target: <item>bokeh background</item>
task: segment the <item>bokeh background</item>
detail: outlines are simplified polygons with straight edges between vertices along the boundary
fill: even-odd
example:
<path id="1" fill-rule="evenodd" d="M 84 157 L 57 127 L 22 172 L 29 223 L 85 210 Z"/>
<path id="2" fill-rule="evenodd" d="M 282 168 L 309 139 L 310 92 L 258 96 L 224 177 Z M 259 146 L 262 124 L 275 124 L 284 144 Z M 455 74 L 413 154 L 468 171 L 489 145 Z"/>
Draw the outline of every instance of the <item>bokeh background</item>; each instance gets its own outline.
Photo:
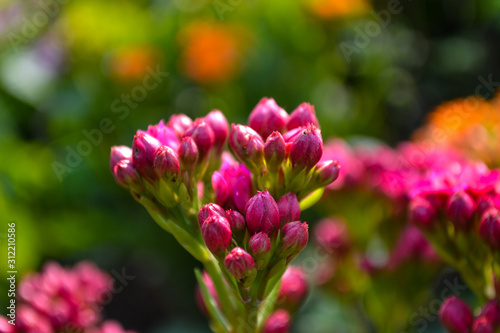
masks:
<path id="1" fill-rule="evenodd" d="M 135 131 L 179 112 L 195 118 L 215 109 L 223 110 L 230 122 L 244 122 L 262 96 L 272 97 L 289 112 L 303 101 L 314 103 L 324 137 L 344 137 L 369 136 L 393 144 L 409 138 L 413 130 L 423 124 L 427 114 L 444 101 L 476 94 L 490 99 L 500 84 L 500 1 L 494 0 L 373 0 L 278 0 L 270 1 L 248 0 L 106 0 L 30 0 L 20 1 L 0 0 L 0 215 L 2 219 L 0 289 L 7 290 L 5 276 L 7 222 L 17 222 L 17 265 L 19 276 L 39 268 L 47 259 L 69 264 L 88 258 L 108 272 L 124 272 L 134 277 L 105 309 L 106 316 L 120 321 L 125 327 L 143 332 L 208 332 L 206 320 L 195 305 L 193 266 L 199 265 L 169 236 L 161 230 L 127 192 L 115 184 L 109 169 L 109 150 L 112 145 L 130 145 Z M 352 332 L 360 330 L 334 300 L 322 300 L 316 295 L 302 309 L 294 327 L 296 332 Z M 312 210 L 305 213 L 306 221 L 318 219 L 320 214 Z M 3 291 L 0 295 L 0 308 L 7 304 L 7 295 Z M 427 331 L 441 331 L 437 324 Z"/>

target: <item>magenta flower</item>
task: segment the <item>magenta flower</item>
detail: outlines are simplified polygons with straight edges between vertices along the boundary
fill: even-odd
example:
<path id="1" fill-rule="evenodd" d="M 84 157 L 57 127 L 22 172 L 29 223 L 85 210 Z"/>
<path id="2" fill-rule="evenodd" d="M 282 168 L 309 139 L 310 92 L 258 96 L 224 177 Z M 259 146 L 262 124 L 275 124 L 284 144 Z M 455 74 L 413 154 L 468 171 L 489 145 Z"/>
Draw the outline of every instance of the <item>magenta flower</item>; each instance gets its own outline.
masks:
<path id="1" fill-rule="evenodd" d="M 448 201 L 446 209 L 447 214 L 452 223 L 454 224 L 457 230 L 470 230 L 472 222 L 472 217 L 474 213 L 475 209 L 475 203 L 472 197 L 464 191 L 458 191 L 451 196 Z"/>
<path id="2" fill-rule="evenodd" d="M 237 241 L 242 241 L 245 235 L 246 229 L 246 222 L 244 217 L 238 211 L 230 209 L 226 211 L 226 217 L 229 222 L 233 236 Z"/>
<path id="3" fill-rule="evenodd" d="M 189 117 L 183 114 L 173 114 L 170 118 L 167 124 L 168 127 L 172 129 L 179 139 L 181 139 L 184 135 L 187 129 L 191 127 L 193 122 L 192 121 Z"/>
<path id="4" fill-rule="evenodd" d="M 282 229 L 282 237 L 280 246 L 280 250 L 281 256 L 285 257 L 289 256 L 293 254 L 297 254 L 305 248 L 307 244 L 309 235 L 308 230 L 308 225 L 304 222 L 297 221 L 295 222 L 291 222 L 285 225 Z"/>
<path id="5" fill-rule="evenodd" d="M 198 149 L 199 156 L 199 160 L 203 160 L 207 156 L 214 145 L 215 141 L 215 136 L 213 131 L 209 124 L 205 120 L 201 119 L 196 119 L 192 126 L 187 129 L 183 137 L 191 137 L 194 141 Z"/>
<path id="6" fill-rule="evenodd" d="M 210 203 L 209 204 L 205 204 L 199 211 L 198 216 L 198 220 L 200 228 L 201 228 L 203 224 L 210 216 L 217 215 L 224 217 L 226 216 L 226 213 L 223 208 L 222 208 L 216 204 Z"/>
<path id="7" fill-rule="evenodd" d="M 295 194 L 290 192 L 280 198 L 277 203 L 279 212 L 280 224 L 281 227 L 285 225 L 286 223 L 299 220 L 300 218 L 300 212 L 301 214 L 299 203 Z"/>
<path id="8" fill-rule="evenodd" d="M 251 255 L 239 247 L 235 247 L 226 257 L 224 261 L 224 265 L 229 272 L 237 279 L 240 280 L 248 275 L 254 268 L 255 264 L 254 260 Z"/>
<path id="9" fill-rule="evenodd" d="M 179 139 L 175 132 L 170 128 L 164 124 L 163 119 L 156 125 L 149 125 L 146 133 L 157 139 L 161 144 L 171 148 L 175 151 L 177 151 L 179 144 Z"/>
<path id="10" fill-rule="evenodd" d="M 482 215 L 480 225 L 479 232 L 482 238 L 492 249 L 496 250 L 500 250 L 500 216 L 499 211 L 495 208 L 490 208 Z"/>
<path id="11" fill-rule="evenodd" d="M 225 181 L 225 185 L 219 178 L 217 183 L 211 183 L 214 187 L 214 191 L 220 190 L 225 192 L 225 186 L 227 186 L 227 192 L 228 194 L 225 201 L 216 203 L 227 209 L 236 209 L 243 214 L 246 204 L 253 193 L 252 180 L 250 171 L 242 164 L 237 163 L 228 153 L 223 153 L 222 158 L 223 162 L 219 171 Z M 216 197 L 220 195 L 216 193 Z M 219 196 L 223 198 L 223 194 Z"/>
<path id="12" fill-rule="evenodd" d="M 273 98 L 262 98 L 250 114 L 248 121 L 248 125 L 259 134 L 265 140 L 273 131 L 284 132 L 286 129 L 289 117 L 286 111 L 279 107 Z"/>
<path id="13" fill-rule="evenodd" d="M 113 174 L 116 183 L 126 188 L 132 188 L 136 185 L 140 184 L 140 176 L 139 174 L 132 164 L 132 161 L 126 160 L 122 160 L 114 166 Z"/>
<path id="14" fill-rule="evenodd" d="M 111 148 L 110 161 L 110 168 L 112 172 L 113 170 L 115 165 L 122 160 L 132 160 L 132 150 L 130 147 L 124 146 L 115 146 Z"/>
<path id="15" fill-rule="evenodd" d="M 269 252 L 271 248 L 271 242 L 269 236 L 264 232 L 259 232 L 249 238 L 248 243 L 248 248 L 250 253 L 255 259 L 259 259 L 260 258 Z"/>
<path id="16" fill-rule="evenodd" d="M 203 223 L 201 229 L 203 238 L 208 249 L 217 256 L 223 255 L 228 248 L 231 241 L 231 235 L 232 235 L 229 223 L 226 218 L 217 214 L 215 214 L 208 217 Z"/>
<path id="17" fill-rule="evenodd" d="M 328 252 L 332 252 L 333 254 L 342 255 L 346 254 L 351 248 L 351 243 L 349 234 L 346 226 L 344 221 L 338 218 L 329 218 L 321 221 L 318 224 L 314 229 L 314 236 L 316 241 L 324 250 Z"/>
<path id="18" fill-rule="evenodd" d="M 217 110 L 213 110 L 204 117 L 205 122 L 207 122 L 213 131 L 215 140 L 214 145 L 219 151 L 222 150 L 227 141 L 229 133 L 229 125 L 225 117 L 221 111 Z"/>
<path id="19" fill-rule="evenodd" d="M 157 150 L 162 144 L 155 138 L 141 131 L 138 131 L 134 138 L 132 149 L 133 151 L 133 165 L 136 169 L 141 175 L 143 177 L 151 181 L 156 180 L 156 174 L 153 165 L 155 155 Z"/>
<path id="20" fill-rule="evenodd" d="M 472 327 L 473 321 L 473 316 L 472 312 L 466 303 L 461 300 L 455 296 L 452 296 L 447 299 L 443 303 L 439 312 L 439 315 L 441 322 L 446 329 L 453 333 L 469 333 Z"/>
<path id="21" fill-rule="evenodd" d="M 183 137 L 178 150 L 178 154 L 179 160 L 184 171 L 192 171 L 194 168 L 199 158 L 198 148 L 195 142 L 192 137 Z"/>
<path id="22" fill-rule="evenodd" d="M 291 317 L 289 313 L 285 310 L 279 309 L 272 313 L 267 319 L 262 329 L 262 333 L 288 333 L 290 329 L 291 321 Z"/>
<path id="23" fill-rule="evenodd" d="M 153 166 L 157 176 L 160 178 L 166 177 L 171 180 L 177 178 L 179 171 L 180 167 L 178 157 L 174 150 L 169 147 L 163 144 L 161 147 L 157 149 L 153 163 Z"/>
<path id="24" fill-rule="evenodd" d="M 297 309 L 305 300 L 309 292 L 309 288 L 307 280 L 304 271 L 300 267 L 296 266 L 289 266 L 283 275 L 278 295 L 278 305 L 290 311 Z"/>
<path id="25" fill-rule="evenodd" d="M 259 134 L 255 132 L 252 128 L 242 125 L 236 125 L 232 124 L 229 140 L 229 145 L 232 151 L 241 163 L 245 163 L 250 168 L 259 170 L 264 160 L 264 142 Z"/>
<path id="26" fill-rule="evenodd" d="M 320 160 L 323 154 L 323 144 L 321 135 L 319 129 L 311 125 L 307 127 L 301 127 L 299 132 L 287 141 L 290 143 L 289 152 L 288 156 L 293 168 L 297 168 L 300 170 L 304 169 L 307 171 L 314 167 Z"/>
<path id="27" fill-rule="evenodd" d="M 314 127 L 320 128 L 319 123 L 316 117 L 314 106 L 308 103 L 301 103 L 291 114 L 287 126 L 288 130 L 291 130 L 295 128 L 300 127 L 311 125 L 316 126 Z"/>
<path id="28" fill-rule="evenodd" d="M 286 149 L 286 144 L 282 136 L 279 132 L 275 131 L 267 137 L 264 148 L 264 155 L 267 167 L 271 171 L 277 171 L 285 160 L 287 156 Z"/>
<path id="29" fill-rule="evenodd" d="M 260 191 L 248 201 L 245 207 L 245 215 L 248 229 L 251 235 L 263 231 L 269 235 L 271 234 L 280 227 L 280 219 L 278 205 L 274 199 L 267 190 L 263 191 Z"/>

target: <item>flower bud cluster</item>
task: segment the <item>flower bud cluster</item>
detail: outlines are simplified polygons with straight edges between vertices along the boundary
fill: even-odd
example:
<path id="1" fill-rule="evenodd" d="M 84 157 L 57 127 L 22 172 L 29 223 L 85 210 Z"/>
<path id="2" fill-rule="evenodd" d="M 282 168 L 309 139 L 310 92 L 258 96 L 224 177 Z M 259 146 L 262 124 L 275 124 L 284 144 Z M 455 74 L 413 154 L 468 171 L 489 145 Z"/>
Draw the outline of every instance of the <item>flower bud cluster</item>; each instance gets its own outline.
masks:
<path id="1" fill-rule="evenodd" d="M 16 304 L 17 308 L 15 315 L 15 326 L 8 323 L 12 318 L 0 317 L 0 331 L 10 333 L 24 333 L 31 332 L 50 333 L 63 331 L 69 328 L 90 333 L 109 332 L 108 326 L 116 328 L 113 332 L 125 332 L 116 322 L 104 322 L 100 330 L 97 325 L 101 322 L 101 310 L 103 305 L 109 298 L 112 291 L 112 280 L 110 276 L 100 270 L 93 264 L 89 262 L 81 262 L 71 269 L 64 268 L 54 262 L 49 262 L 44 267 L 41 273 L 31 273 L 23 277 L 18 286 L 19 298 Z"/>
<path id="2" fill-rule="evenodd" d="M 442 303 L 440 310 L 439 317 L 442 324 L 450 333 L 495 333 L 500 327 L 500 305 L 498 300 L 494 299 L 487 302 L 475 318 L 472 311 L 467 304 L 455 296 L 451 296 Z"/>
<path id="3" fill-rule="evenodd" d="M 263 98 L 257 105 L 251 113 L 248 120 L 248 126 L 232 124 L 229 136 L 229 145 L 234 155 L 252 172 L 259 190 L 267 189 L 274 195 L 280 196 L 290 191 L 296 193 L 300 200 L 317 189 L 328 185 L 339 177 L 340 167 L 338 162 L 334 160 L 320 162 L 323 154 L 323 141 L 313 106 L 307 103 L 300 104 L 290 115 L 270 98 Z"/>

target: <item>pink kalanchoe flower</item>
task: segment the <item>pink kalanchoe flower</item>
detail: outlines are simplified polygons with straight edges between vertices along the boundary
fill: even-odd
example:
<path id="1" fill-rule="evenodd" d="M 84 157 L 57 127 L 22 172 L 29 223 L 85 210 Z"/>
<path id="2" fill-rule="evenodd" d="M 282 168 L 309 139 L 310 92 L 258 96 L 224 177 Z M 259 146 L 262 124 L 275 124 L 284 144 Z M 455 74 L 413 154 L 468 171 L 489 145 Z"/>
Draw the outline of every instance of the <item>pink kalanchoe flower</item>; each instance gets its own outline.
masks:
<path id="1" fill-rule="evenodd" d="M 251 255 L 256 259 L 258 259 L 269 252 L 271 248 L 271 242 L 269 236 L 264 232 L 259 232 L 249 238 L 248 243 L 248 249 Z"/>
<path id="2" fill-rule="evenodd" d="M 226 211 L 226 217 L 229 222 L 233 236 L 238 242 L 243 240 L 246 230 L 246 225 L 245 218 L 236 210 L 232 210 L 230 209 Z"/>
<path id="3" fill-rule="evenodd" d="M 340 165 L 338 161 L 328 160 L 330 161 L 323 161 L 318 163 L 314 172 L 313 178 L 316 184 L 320 187 L 327 186 L 334 182 L 339 176 L 340 172 Z"/>
<path id="4" fill-rule="evenodd" d="M 132 148 L 133 152 L 133 165 L 140 174 L 145 178 L 149 180 L 153 180 L 156 179 L 156 174 L 154 170 L 153 164 L 156 151 L 162 144 L 155 138 L 150 135 L 140 131 L 135 135 Z"/>
<path id="5" fill-rule="evenodd" d="M 167 124 L 168 127 L 172 129 L 179 139 L 181 139 L 188 128 L 192 126 L 192 119 L 187 116 L 183 114 L 173 114 L 170 118 Z"/>
<path id="6" fill-rule="evenodd" d="M 126 160 L 122 160 L 114 166 L 113 173 L 116 183 L 126 188 L 132 188 L 140 183 L 140 176 L 139 174 L 132 164 L 132 161 Z"/>
<path id="7" fill-rule="evenodd" d="M 158 178 L 162 178 L 165 176 L 169 179 L 173 179 L 177 178 L 180 169 L 178 157 L 174 150 L 166 145 L 162 145 L 156 152 L 153 164 L 154 169 Z"/>
<path id="8" fill-rule="evenodd" d="M 161 144 L 169 147 L 175 151 L 177 151 L 179 144 L 179 139 L 176 134 L 172 129 L 168 127 L 164 124 L 163 119 L 156 125 L 149 125 L 146 133 L 157 139 Z"/>
<path id="9" fill-rule="evenodd" d="M 280 247 L 280 253 L 282 257 L 287 257 L 293 254 L 297 254 L 305 248 L 307 244 L 309 235 L 308 230 L 308 225 L 304 222 L 297 221 L 295 222 L 291 222 L 285 225 L 282 229 L 281 233 L 282 237 Z"/>
<path id="10" fill-rule="evenodd" d="M 264 150 L 264 155 L 267 166 L 269 170 L 274 172 L 278 171 L 280 167 L 286 158 L 286 145 L 285 141 L 280 133 L 275 131 L 270 135 L 269 135 L 265 143 Z"/>
<path id="11" fill-rule="evenodd" d="M 290 144 L 288 156 L 293 168 L 303 169 L 307 171 L 314 167 L 320 160 L 323 154 L 323 144 L 321 135 L 319 129 L 311 125 L 311 126 L 299 128 L 302 130 L 294 136 L 288 141 Z"/>
<path id="12" fill-rule="evenodd" d="M 291 114 L 287 126 L 288 130 L 291 130 L 295 128 L 304 126 L 313 125 L 319 129 L 319 123 L 317 119 L 315 111 L 314 106 L 308 103 L 301 103 Z"/>
<path id="13" fill-rule="evenodd" d="M 203 160 L 208 154 L 214 145 L 215 141 L 215 136 L 213 131 L 211 127 L 205 120 L 201 119 L 196 119 L 192 126 L 185 131 L 184 137 L 191 137 L 194 141 L 198 149 L 199 156 L 199 160 Z"/>
<path id="14" fill-rule="evenodd" d="M 198 148 L 195 142 L 192 137 L 183 137 L 178 150 L 178 156 L 183 170 L 188 171 L 192 171 L 194 168 L 199 158 Z"/>
<path id="15" fill-rule="evenodd" d="M 51 333 L 55 332 L 48 318 L 43 315 L 28 305 L 23 304 L 18 306 L 16 315 L 16 331 L 22 332 L 37 333 Z"/>
<path id="16" fill-rule="evenodd" d="M 121 324 L 117 322 L 112 320 L 109 320 L 104 322 L 98 327 L 88 329 L 83 333 L 135 333 L 134 331 L 126 330 L 123 328 Z"/>
<path id="17" fill-rule="evenodd" d="M 248 121 L 248 125 L 257 132 L 258 132 L 263 139 L 265 139 L 274 131 L 285 132 L 289 117 L 286 111 L 278 106 L 274 99 L 270 98 L 262 98 L 250 114 Z"/>
<path id="18" fill-rule="evenodd" d="M 212 129 L 214 133 L 215 141 L 215 146 L 218 150 L 222 150 L 227 141 L 229 133 L 229 125 L 225 117 L 221 111 L 217 110 L 213 110 L 204 117 L 204 119 L 209 125 Z"/>
<path id="19" fill-rule="evenodd" d="M 472 197 L 464 191 L 458 191 L 452 195 L 449 199 L 446 209 L 447 214 L 452 223 L 454 224 L 457 230 L 469 230 L 472 225 L 472 217 L 474 213 L 475 207 L 475 203 Z"/>
<path id="20" fill-rule="evenodd" d="M 210 204 L 205 204 L 199 211 L 198 216 L 198 220 L 200 228 L 201 228 L 203 224 L 210 216 L 217 215 L 222 217 L 226 217 L 226 213 L 223 208 L 218 205 L 213 203 L 208 203 Z"/>
<path id="21" fill-rule="evenodd" d="M 214 193 L 214 198 L 216 203 L 220 205 L 224 205 L 229 195 L 229 189 L 227 183 L 225 179 L 221 173 L 217 171 L 215 171 L 212 176 L 211 180 L 212 186 Z"/>
<path id="22" fill-rule="evenodd" d="M 494 328 L 496 328 L 500 326 L 500 305 L 498 300 L 497 299 L 493 299 L 493 300 L 488 301 L 483 307 L 481 311 L 480 316 L 486 317 L 488 321 L 492 324 Z"/>
<path id="23" fill-rule="evenodd" d="M 280 227 L 280 219 L 278 206 L 276 202 L 269 192 L 266 190 L 264 191 L 260 191 L 248 201 L 245 207 L 245 215 L 248 229 L 251 235 L 263 231 L 269 235 L 271 234 Z"/>
<path id="24" fill-rule="evenodd" d="M 16 331 L 16 327 L 13 325 L 9 323 L 10 318 L 2 317 L 4 316 L 0 315 L 0 332 L 5 333 L 15 333 Z"/>
<path id="25" fill-rule="evenodd" d="M 229 272 L 239 280 L 247 276 L 254 268 L 255 264 L 254 260 L 251 255 L 241 248 L 236 246 L 226 257 L 224 261 L 224 265 Z"/>
<path id="26" fill-rule="evenodd" d="M 280 198 L 277 203 L 279 212 L 280 222 L 281 227 L 285 225 L 286 223 L 299 220 L 300 218 L 300 212 L 301 214 L 299 203 L 295 194 L 290 192 Z"/>
<path id="27" fill-rule="evenodd" d="M 314 230 L 314 237 L 316 241 L 325 251 L 340 255 L 344 255 L 350 250 L 351 244 L 350 237 L 345 223 L 342 219 L 336 218 L 329 218 L 320 221 Z"/>
<path id="28" fill-rule="evenodd" d="M 475 319 L 475 320 L 472 327 L 472 333 L 494 333 L 495 329 L 493 325 L 487 318 L 483 317 L 479 317 Z"/>
<path id="29" fill-rule="evenodd" d="M 495 208 L 491 208 L 484 212 L 481 218 L 480 226 L 479 231 L 482 238 L 492 249 L 496 250 L 500 250 L 500 216 L 499 211 Z"/>
<path id="30" fill-rule="evenodd" d="M 416 196 L 418 197 L 413 198 L 409 206 L 409 218 L 410 222 L 422 228 L 427 229 L 432 228 L 433 222 L 436 215 L 436 211 L 431 203 L 426 199 L 420 196 Z"/>
<path id="31" fill-rule="evenodd" d="M 202 278 L 203 282 L 207 288 L 211 296 L 216 302 L 218 307 L 220 308 L 220 301 L 219 299 L 212 280 L 208 273 L 205 270 L 202 275 Z M 201 311 L 207 316 L 209 316 L 209 313 L 205 302 L 199 285 L 196 286 L 195 295 L 195 299 L 198 306 Z"/>
<path id="32" fill-rule="evenodd" d="M 262 329 L 262 333 L 288 333 L 290 329 L 291 321 L 291 316 L 286 310 L 280 309 L 272 313 L 267 319 Z"/>
<path id="33" fill-rule="evenodd" d="M 223 161 L 219 172 L 223 175 L 228 187 L 228 196 L 225 202 L 219 204 L 225 208 L 237 209 L 239 212 L 243 213 L 246 205 L 253 192 L 251 173 L 244 165 L 236 162 L 229 153 L 222 153 L 222 159 Z"/>
<path id="34" fill-rule="evenodd" d="M 122 160 L 132 160 L 132 150 L 130 147 L 124 146 L 114 146 L 111 148 L 110 161 L 110 168 L 112 172 L 113 170 L 115 165 Z"/>
<path id="35" fill-rule="evenodd" d="M 215 214 L 208 217 L 204 222 L 201 228 L 203 238 L 208 249 L 217 256 L 223 255 L 228 248 L 231 241 L 231 235 L 232 235 L 229 223 L 226 218 L 217 214 Z"/>
<path id="36" fill-rule="evenodd" d="M 455 296 L 452 296 L 445 300 L 440 309 L 439 314 L 440 320 L 444 327 L 452 333 L 469 333 L 472 327 L 473 321 L 473 316 L 472 312 L 466 303 L 461 300 Z"/>
<path id="37" fill-rule="evenodd" d="M 342 139 L 330 139 L 324 146 L 324 152 L 322 158 L 322 162 L 331 160 L 338 161 L 340 165 L 344 168 L 342 172 L 339 173 L 338 179 L 334 182 L 327 186 L 327 189 L 333 190 L 345 186 L 354 186 L 359 184 L 364 176 L 365 170 L 363 163 L 355 154 L 351 147 Z"/>
<path id="38" fill-rule="evenodd" d="M 282 277 L 282 281 L 280 287 L 278 295 L 278 305 L 290 311 L 296 310 L 304 301 L 308 294 L 309 288 L 307 280 L 304 271 L 300 267 L 294 266 L 289 266 L 286 270 Z"/>
<path id="39" fill-rule="evenodd" d="M 229 145 L 232 151 L 241 163 L 245 163 L 250 168 L 259 169 L 264 159 L 264 142 L 259 134 L 249 127 L 248 126 L 232 124 L 229 140 Z"/>

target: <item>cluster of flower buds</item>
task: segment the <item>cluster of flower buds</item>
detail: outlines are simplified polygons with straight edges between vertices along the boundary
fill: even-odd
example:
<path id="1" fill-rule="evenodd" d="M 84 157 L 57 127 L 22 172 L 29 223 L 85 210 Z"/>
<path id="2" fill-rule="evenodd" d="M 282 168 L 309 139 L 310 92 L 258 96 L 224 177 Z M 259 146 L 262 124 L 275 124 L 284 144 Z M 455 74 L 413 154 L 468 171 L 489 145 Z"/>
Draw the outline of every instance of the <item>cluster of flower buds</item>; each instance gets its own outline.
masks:
<path id="1" fill-rule="evenodd" d="M 243 214 L 234 209 L 225 210 L 219 205 L 212 203 L 204 205 L 199 211 L 198 220 L 206 246 L 220 261 L 227 271 L 236 281 L 248 287 L 254 280 L 262 275 L 261 296 L 264 291 L 266 281 L 281 271 L 280 277 L 287 264 L 305 248 L 308 240 L 308 227 L 307 223 L 299 221 L 300 217 L 299 203 L 295 194 L 287 193 L 276 201 L 267 190 L 259 192 L 250 198 L 246 203 Z"/>
<path id="2" fill-rule="evenodd" d="M 454 168 L 435 168 L 425 177 L 415 184 L 411 190 L 412 199 L 409 206 L 409 217 L 412 222 L 423 230 L 441 255 L 448 263 L 458 269 L 471 288 L 480 296 L 494 297 L 494 290 L 490 276 L 500 273 L 499 257 L 500 245 L 500 171 L 491 171 L 483 164 L 469 162 L 455 164 Z M 482 265 L 478 265 L 477 258 L 481 258 Z"/>
<path id="3" fill-rule="evenodd" d="M 339 176 L 340 166 L 338 162 L 334 160 L 320 162 L 323 154 L 323 141 L 313 106 L 307 103 L 301 104 L 289 115 L 270 98 L 263 98 L 249 115 L 248 126 L 242 125 L 232 125 L 229 137 L 229 145 L 236 158 L 252 172 L 258 190 L 268 189 L 274 196 L 280 196 L 290 191 L 296 193 L 300 201 L 312 192 L 330 184 Z"/>
<path id="4" fill-rule="evenodd" d="M 500 327 L 500 305 L 497 299 L 490 300 L 483 306 L 477 317 L 475 319 L 472 311 L 467 304 L 455 296 L 451 296 L 443 302 L 439 314 L 440 320 L 443 326 L 451 333 L 496 333 Z"/>
<path id="5" fill-rule="evenodd" d="M 101 311 L 103 303 L 109 299 L 112 290 L 112 279 L 90 262 L 81 262 L 71 269 L 66 269 L 51 261 L 45 265 L 41 273 L 31 273 L 25 276 L 19 284 L 19 303 L 14 316 L 0 317 L 0 331 L 8 333 L 27 333 L 34 332 L 47 333 L 71 331 L 75 331 L 111 333 L 120 333 L 125 331 L 106 328 L 109 324 L 113 328 L 120 327 L 116 324 L 104 322 L 102 329 L 96 328 L 101 320 Z M 15 326 L 8 322 L 15 322 Z"/>

